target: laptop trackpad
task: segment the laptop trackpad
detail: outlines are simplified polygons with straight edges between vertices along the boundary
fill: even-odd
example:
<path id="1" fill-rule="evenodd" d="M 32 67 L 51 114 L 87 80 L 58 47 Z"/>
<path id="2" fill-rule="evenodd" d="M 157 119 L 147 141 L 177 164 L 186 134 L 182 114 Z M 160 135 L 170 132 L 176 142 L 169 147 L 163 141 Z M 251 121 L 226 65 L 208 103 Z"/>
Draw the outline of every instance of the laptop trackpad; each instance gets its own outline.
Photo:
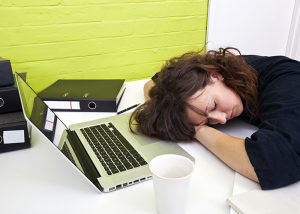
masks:
<path id="1" fill-rule="evenodd" d="M 142 146 L 151 145 L 149 144 L 160 142 L 158 141 L 162 141 L 161 140 L 149 137 L 149 136 L 138 134 L 140 135 L 132 134 L 130 131 L 131 136 Z"/>

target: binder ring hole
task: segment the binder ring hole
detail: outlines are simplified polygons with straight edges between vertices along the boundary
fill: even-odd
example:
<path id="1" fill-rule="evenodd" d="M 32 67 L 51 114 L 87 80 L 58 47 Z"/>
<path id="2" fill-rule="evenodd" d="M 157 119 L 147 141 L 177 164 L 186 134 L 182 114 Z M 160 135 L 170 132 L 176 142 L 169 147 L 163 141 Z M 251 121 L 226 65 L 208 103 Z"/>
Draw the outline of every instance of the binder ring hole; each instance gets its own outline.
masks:
<path id="1" fill-rule="evenodd" d="M 0 134 L 0 145 L 2 142 L 2 136 Z"/>
<path id="2" fill-rule="evenodd" d="M 0 99 L 0 106 L 1 108 L 4 104 L 4 101 L 1 97 Z"/>
<path id="3" fill-rule="evenodd" d="M 88 104 L 88 107 L 92 110 L 96 109 L 96 103 L 92 101 Z"/>

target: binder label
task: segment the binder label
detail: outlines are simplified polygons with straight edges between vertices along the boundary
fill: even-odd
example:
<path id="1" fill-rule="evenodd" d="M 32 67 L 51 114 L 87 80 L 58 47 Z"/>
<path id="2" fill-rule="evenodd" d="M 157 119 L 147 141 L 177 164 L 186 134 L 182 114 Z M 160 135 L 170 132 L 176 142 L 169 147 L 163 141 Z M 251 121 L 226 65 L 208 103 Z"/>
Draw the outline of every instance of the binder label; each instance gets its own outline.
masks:
<path id="1" fill-rule="evenodd" d="M 45 129 L 51 131 L 53 131 L 53 127 L 55 116 L 53 112 L 48 108 L 47 111 L 45 126 Z"/>
<path id="2" fill-rule="evenodd" d="M 78 101 L 45 101 L 45 102 L 49 107 L 51 109 L 65 109 L 76 110 L 80 110 L 80 102 Z"/>
<path id="3" fill-rule="evenodd" d="M 25 135 L 24 130 L 15 130 L 11 131 L 3 131 L 3 142 L 4 144 L 21 143 L 25 143 Z"/>

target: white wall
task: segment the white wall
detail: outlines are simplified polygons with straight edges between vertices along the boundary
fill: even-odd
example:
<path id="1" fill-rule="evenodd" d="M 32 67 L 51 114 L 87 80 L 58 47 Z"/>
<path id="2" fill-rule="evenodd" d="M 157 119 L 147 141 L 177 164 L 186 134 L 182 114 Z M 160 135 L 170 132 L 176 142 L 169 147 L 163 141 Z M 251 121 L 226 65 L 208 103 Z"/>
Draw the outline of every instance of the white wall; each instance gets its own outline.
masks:
<path id="1" fill-rule="evenodd" d="M 286 56 L 297 60 L 300 61 L 300 0 L 296 0 L 292 19 L 291 24 L 291 26 L 289 34 L 289 38 L 287 43 Z"/>
<path id="2" fill-rule="evenodd" d="M 242 54 L 273 55 L 286 55 L 287 46 L 289 37 L 293 14 L 295 4 L 299 0 L 210 0 L 209 3 L 208 19 L 207 34 L 207 50 L 214 49 L 221 47 L 232 46 L 238 48 Z"/>

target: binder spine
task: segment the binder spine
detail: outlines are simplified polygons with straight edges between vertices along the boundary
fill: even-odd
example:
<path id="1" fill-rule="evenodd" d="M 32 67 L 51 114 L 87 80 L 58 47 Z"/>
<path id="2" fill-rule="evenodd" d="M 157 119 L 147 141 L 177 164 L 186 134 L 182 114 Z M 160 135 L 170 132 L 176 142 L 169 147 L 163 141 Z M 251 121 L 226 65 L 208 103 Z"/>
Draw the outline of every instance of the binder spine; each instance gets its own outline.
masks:
<path id="1" fill-rule="evenodd" d="M 116 103 L 116 100 L 66 100 L 56 101 L 43 99 L 43 100 L 51 110 L 56 111 L 72 111 L 93 112 L 117 112 L 118 103 Z"/>
<path id="2" fill-rule="evenodd" d="M 57 81 L 39 93 L 38 96 L 48 105 L 50 109 L 57 111 L 70 111 L 93 112 L 117 112 L 118 105 L 123 95 L 126 88 L 124 79 L 103 79 L 87 80 L 83 79 L 75 80 L 62 79 Z"/>
<path id="3" fill-rule="evenodd" d="M 27 123 L 28 122 L 24 121 L 22 122 L 12 123 L 0 125 L 0 153 L 5 152 L 22 149 L 30 147 L 30 143 L 28 131 L 27 127 Z"/>
<path id="4" fill-rule="evenodd" d="M 19 95 L 18 90 L 15 86 L 10 86 L 12 87 L 6 87 L 0 88 L 0 114 L 7 113 L 11 112 L 22 111 L 21 103 Z"/>
<path id="5" fill-rule="evenodd" d="M 14 80 L 11 65 L 10 60 L 4 59 L 0 57 L 0 87 L 2 87 L 14 85 Z"/>
<path id="6" fill-rule="evenodd" d="M 9 60 L 5 60 L 0 57 L 0 153 L 15 150 L 22 149 L 31 147 L 30 146 L 29 131 L 27 122 L 24 117 L 22 109 L 21 102 L 18 90 L 14 82 L 13 74 L 12 73 Z M 2 79 L 3 71 L 6 72 L 6 75 L 11 76 L 11 80 L 5 82 L 5 84 L 1 84 Z M 6 86 L 7 85 L 13 85 L 11 86 Z M 24 73 L 24 78 L 26 75 Z M 2 87 L 5 85 L 6 87 Z"/>

